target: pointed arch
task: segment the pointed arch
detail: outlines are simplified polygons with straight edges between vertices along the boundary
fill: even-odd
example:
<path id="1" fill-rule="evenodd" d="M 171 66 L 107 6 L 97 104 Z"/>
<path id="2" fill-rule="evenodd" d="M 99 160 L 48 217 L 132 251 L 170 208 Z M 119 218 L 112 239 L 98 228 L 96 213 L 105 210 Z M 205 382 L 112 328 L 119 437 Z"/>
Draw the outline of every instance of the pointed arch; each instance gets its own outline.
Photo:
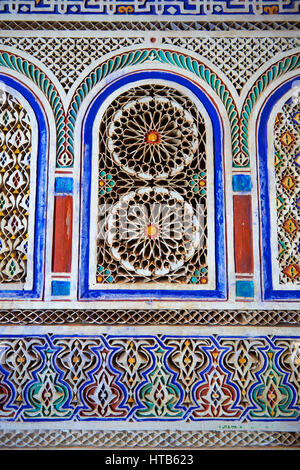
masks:
<path id="1" fill-rule="evenodd" d="M 264 102 L 256 122 L 257 134 L 257 162 L 259 206 L 261 222 L 260 231 L 261 264 L 262 274 L 262 288 L 264 300 L 296 300 L 300 298 L 299 285 L 299 276 L 300 272 L 299 261 L 299 236 L 297 195 L 299 191 L 300 179 L 297 163 L 297 144 L 299 147 L 299 133 L 296 128 L 299 124 L 292 122 L 291 109 L 299 108 L 299 97 L 293 106 L 292 97 L 298 84 L 295 92 L 299 94 L 300 75 L 281 81 Z M 280 113 L 287 113 L 283 117 L 286 125 L 280 127 Z M 291 129 L 295 126 L 295 132 Z"/>
<path id="2" fill-rule="evenodd" d="M 17 298 L 27 299 L 34 298 L 40 298 L 42 294 L 44 278 L 44 266 L 46 206 L 48 140 L 48 128 L 45 114 L 33 92 L 16 79 L 0 73 L 1 94 L 0 128 L 1 136 L 1 177 L 0 196 L 2 208 L 0 216 L 1 235 L 0 286 L 0 297 L 4 299 Z"/>
<path id="3" fill-rule="evenodd" d="M 102 90 L 94 99 L 87 110 L 84 120 L 82 133 L 83 137 L 82 176 L 81 188 L 82 188 L 80 265 L 79 270 L 79 295 L 81 299 L 136 298 L 204 298 L 211 299 L 216 298 L 225 299 L 227 295 L 225 244 L 224 164 L 224 130 L 219 112 L 215 105 L 207 95 L 204 90 L 194 83 L 183 77 L 170 72 L 161 71 L 140 71 L 116 80 Z M 97 221 L 91 222 L 91 212 L 96 215 L 98 203 L 95 199 L 95 186 L 92 182 L 97 166 L 93 159 L 97 153 L 94 147 L 97 140 L 95 136 L 91 138 L 94 132 L 94 123 L 101 109 L 112 94 L 117 97 L 122 91 L 122 86 L 129 88 L 144 81 L 150 85 L 153 81 L 157 83 L 173 84 L 175 89 L 179 86 L 188 90 L 189 96 L 194 96 L 195 103 L 199 102 L 198 109 L 203 109 L 209 118 L 212 128 L 211 136 L 214 143 L 209 147 L 214 156 L 207 157 L 215 174 L 211 180 L 215 186 L 215 190 L 212 194 L 210 202 L 214 207 L 214 215 L 210 214 L 215 224 L 215 230 L 211 230 L 211 237 L 215 231 L 213 263 L 210 269 L 215 270 L 216 274 L 214 286 L 206 289 L 200 286 L 182 285 L 180 289 L 171 290 L 169 284 L 164 284 L 165 288 L 160 284 L 153 283 L 151 288 L 151 282 L 146 288 L 132 285 L 128 290 L 125 283 L 121 289 L 120 284 L 108 284 L 105 289 L 100 287 L 95 288 L 95 282 L 91 281 L 91 240 L 92 234 L 91 229 L 97 225 Z M 144 186 L 148 186 L 146 181 Z"/>

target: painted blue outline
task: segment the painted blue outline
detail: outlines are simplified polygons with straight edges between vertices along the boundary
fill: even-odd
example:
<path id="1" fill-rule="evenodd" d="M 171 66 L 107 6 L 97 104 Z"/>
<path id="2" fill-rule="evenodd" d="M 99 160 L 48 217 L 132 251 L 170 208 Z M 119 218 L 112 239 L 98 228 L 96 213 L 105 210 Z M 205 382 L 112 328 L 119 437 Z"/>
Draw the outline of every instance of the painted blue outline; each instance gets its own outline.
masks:
<path id="1" fill-rule="evenodd" d="M 197 86 L 187 79 L 173 73 L 156 71 L 147 71 L 136 73 L 116 80 L 99 93 L 91 104 L 87 113 L 83 128 L 84 156 L 82 163 L 82 174 L 81 189 L 82 193 L 81 224 L 79 283 L 79 300 L 100 299 L 104 300 L 121 299 L 139 299 L 143 298 L 152 299 L 166 298 L 171 299 L 226 299 L 227 292 L 226 277 L 225 232 L 224 184 L 222 151 L 223 135 L 220 117 L 215 107 L 205 93 Z M 126 84 L 146 79 L 158 79 L 165 80 L 182 85 L 194 93 L 204 106 L 211 119 L 213 131 L 215 174 L 214 173 L 215 193 L 215 249 L 216 271 L 216 290 L 172 290 L 110 289 L 105 290 L 89 289 L 89 254 L 90 226 L 91 183 L 92 143 L 91 134 L 95 118 L 101 106 L 110 94 L 119 89 Z"/>
<path id="2" fill-rule="evenodd" d="M 0 80 L 4 83 L 17 91 L 26 99 L 35 115 L 38 128 L 38 141 L 36 169 L 36 189 L 35 212 L 34 247 L 33 262 L 33 287 L 29 290 L 22 289 L 18 290 L 0 290 L 0 298 L 5 299 L 12 299 L 19 298 L 26 299 L 41 298 L 44 281 L 44 259 L 45 237 L 46 205 L 47 171 L 47 159 L 48 137 L 47 126 L 44 114 L 34 94 L 16 80 L 10 77 L 0 74 Z"/>
<path id="3" fill-rule="evenodd" d="M 300 290 L 275 290 L 273 287 L 271 253 L 271 233 L 270 210 L 269 178 L 268 171 L 268 140 L 267 136 L 268 124 L 271 112 L 276 104 L 284 95 L 290 91 L 297 77 L 288 81 L 278 88 L 268 99 L 265 104 L 260 116 L 257 137 L 257 144 L 258 152 L 257 161 L 259 177 L 259 181 L 261 224 L 261 258 L 263 286 L 263 296 L 264 300 L 289 300 L 300 299 Z"/>

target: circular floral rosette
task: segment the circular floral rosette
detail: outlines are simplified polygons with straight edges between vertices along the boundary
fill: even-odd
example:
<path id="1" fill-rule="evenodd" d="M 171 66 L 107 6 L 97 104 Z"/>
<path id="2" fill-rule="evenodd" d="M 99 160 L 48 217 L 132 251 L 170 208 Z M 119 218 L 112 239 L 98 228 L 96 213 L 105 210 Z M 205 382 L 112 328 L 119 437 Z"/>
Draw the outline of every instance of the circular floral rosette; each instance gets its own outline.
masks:
<path id="1" fill-rule="evenodd" d="M 192 114 L 173 98 L 158 95 L 158 96 L 148 96 L 132 100 L 115 113 L 108 127 L 108 140 L 107 145 L 114 161 L 118 165 L 129 174 L 147 180 L 157 180 L 174 176 L 181 171 L 191 162 L 198 147 L 197 127 Z"/>
<path id="2" fill-rule="evenodd" d="M 113 206 L 106 220 L 106 243 L 109 248 L 112 258 L 116 260 L 127 270 L 142 276 L 164 276 L 176 271 L 191 259 L 200 245 L 200 241 L 202 236 L 201 219 L 197 217 L 193 208 L 178 192 L 159 187 L 153 188 L 143 188 L 130 192 L 124 196 Z"/>

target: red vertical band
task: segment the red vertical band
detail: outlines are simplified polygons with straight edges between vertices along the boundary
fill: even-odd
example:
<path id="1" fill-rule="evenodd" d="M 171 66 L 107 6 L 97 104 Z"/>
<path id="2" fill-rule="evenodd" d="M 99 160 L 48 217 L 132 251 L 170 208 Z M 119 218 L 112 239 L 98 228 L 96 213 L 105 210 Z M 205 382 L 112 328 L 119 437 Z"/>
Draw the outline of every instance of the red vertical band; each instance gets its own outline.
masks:
<path id="1" fill-rule="evenodd" d="M 53 272 L 68 273 L 71 271 L 72 247 L 72 196 L 63 196 L 55 196 L 54 220 L 53 251 Z"/>
<path id="2" fill-rule="evenodd" d="M 235 258 L 235 265 L 236 273 L 247 273 L 252 274 L 254 265 L 253 260 L 253 249 L 252 226 L 251 195 L 236 195 L 233 197 L 234 219 L 234 236 Z"/>

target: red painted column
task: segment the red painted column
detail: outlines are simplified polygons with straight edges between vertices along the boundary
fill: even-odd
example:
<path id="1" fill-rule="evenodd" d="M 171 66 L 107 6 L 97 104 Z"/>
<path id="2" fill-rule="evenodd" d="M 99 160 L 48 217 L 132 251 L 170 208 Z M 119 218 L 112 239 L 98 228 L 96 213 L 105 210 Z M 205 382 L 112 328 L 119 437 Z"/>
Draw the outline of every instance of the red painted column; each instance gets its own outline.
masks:
<path id="1" fill-rule="evenodd" d="M 252 214 L 251 195 L 234 195 L 233 198 L 234 222 L 234 237 L 235 259 L 235 269 L 236 273 L 247 274 L 245 273 L 252 274 L 254 269 L 253 254 L 252 218 Z"/>
<path id="2" fill-rule="evenodd" d="M 53 263 L 52 270 L 56 273 L 71 273 L 72 249 L 72 240 L 73 200 L 72 196 L 64 195 L 55 195 L 54 220 L 53 249 Z"/>

